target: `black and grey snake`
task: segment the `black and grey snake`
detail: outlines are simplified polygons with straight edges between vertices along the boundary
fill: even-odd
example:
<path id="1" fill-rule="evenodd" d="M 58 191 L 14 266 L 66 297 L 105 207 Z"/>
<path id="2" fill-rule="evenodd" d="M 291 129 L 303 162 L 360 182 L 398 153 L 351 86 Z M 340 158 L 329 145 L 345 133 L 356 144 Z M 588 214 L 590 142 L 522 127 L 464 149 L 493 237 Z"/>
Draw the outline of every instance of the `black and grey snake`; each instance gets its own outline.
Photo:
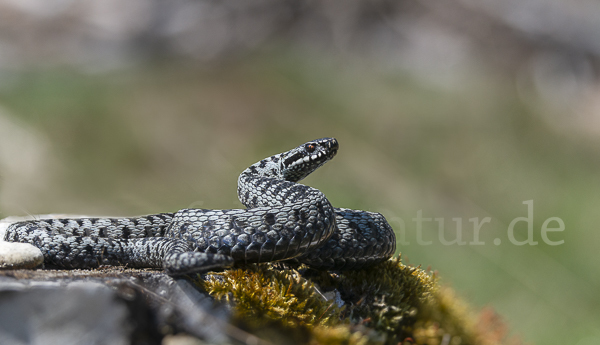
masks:
<path id="1" fill-rule="evenodd" d="M 304 144 L 291 150 L 259 161 L 242 172 L 238 180 L 238 198 L 248 209 L 215 210 L 199 209 L 184 209 L 174 213 L 166 213 L 130 218 L 94 218 L 37 220 L 14 223 L 6 230 L 6 241 L 30 243 L 42 251 L 46 263 L 68 268 L 97 267 L 101 265 L 125 265 L 131 267 L 163 268 L 172 275 L 206 271 L 228 267 L 236 264 L 266 262 L 295 259 L 312 267 L 335 270 L 360 268 L 388 259 L 395 251 L 395 234 L 382 214 L 332 207 L 322 191 L 297 183 L 336 155 L 339 143 L 333 138 L 322 138 Z"/>

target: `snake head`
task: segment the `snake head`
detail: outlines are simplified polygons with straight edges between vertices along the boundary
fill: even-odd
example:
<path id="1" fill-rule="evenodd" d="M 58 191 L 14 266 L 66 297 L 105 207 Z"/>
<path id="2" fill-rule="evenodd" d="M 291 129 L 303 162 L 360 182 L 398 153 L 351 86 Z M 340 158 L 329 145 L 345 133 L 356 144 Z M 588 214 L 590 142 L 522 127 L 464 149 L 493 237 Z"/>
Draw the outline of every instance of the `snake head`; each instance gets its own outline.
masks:
<path id="1" fill-rule="evenodd" d="M 281 155 L 281 173 L 283 178 L 288 181 L 296 182 L 301 180 L 335 156 L 339 147 L 338 141 L 334 138 L 322 138 L 307 142 Z"/>

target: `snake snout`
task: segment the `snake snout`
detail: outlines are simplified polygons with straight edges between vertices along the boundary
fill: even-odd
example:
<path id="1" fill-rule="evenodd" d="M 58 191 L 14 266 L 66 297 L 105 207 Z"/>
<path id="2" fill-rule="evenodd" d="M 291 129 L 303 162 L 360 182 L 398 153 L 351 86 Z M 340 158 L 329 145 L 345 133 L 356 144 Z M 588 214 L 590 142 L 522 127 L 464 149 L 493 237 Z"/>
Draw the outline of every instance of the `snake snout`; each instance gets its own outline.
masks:
<path id="1" fill-rule="evenodd" d="M 323 138 L 322 139 L 318 139 L 314 141 L 315 144 L 319 146 L 319 150 L 327 159 L 331 159 L 332 158 L 337 154 L 337 150 L 339 149 L 339 144 L 336 138 Z"/>

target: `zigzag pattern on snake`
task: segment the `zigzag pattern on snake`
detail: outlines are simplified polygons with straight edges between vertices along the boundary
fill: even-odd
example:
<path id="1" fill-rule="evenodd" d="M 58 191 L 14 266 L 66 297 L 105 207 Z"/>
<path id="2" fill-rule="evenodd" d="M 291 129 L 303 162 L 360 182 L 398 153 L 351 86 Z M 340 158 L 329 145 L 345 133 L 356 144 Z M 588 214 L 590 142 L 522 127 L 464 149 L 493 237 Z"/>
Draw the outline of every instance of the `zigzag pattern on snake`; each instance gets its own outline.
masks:
<path id="1" fill-rule="evenodd" d="M 322 191 L 297 183 L 336 155 L 339 145 L 335 138 L 324 138 L 308 142 L 291 150 L 259 161 L 242 172 L 238 180 L 238 198 L 248 209 L 215 210 L 199 209 L 184 209 L 174 213 L 166 213 L 130 218 L 98 218 L 35 220 L 12 224 L 6 231 L 5 240 L 32 244 L 42 251 L 46 263 L 68 268 L 88 268 L 104 265 L 125 265 L 131 267 L 164 268 L 167 273 L 174 275 L 221 269 L 237 264 L 254 263 L 295 259 L 315 268 L 341 270 L 361 268 L 388 259 L 395 251 L 395 234 L 385 219 L 380 213 L 332 207 Z"/>

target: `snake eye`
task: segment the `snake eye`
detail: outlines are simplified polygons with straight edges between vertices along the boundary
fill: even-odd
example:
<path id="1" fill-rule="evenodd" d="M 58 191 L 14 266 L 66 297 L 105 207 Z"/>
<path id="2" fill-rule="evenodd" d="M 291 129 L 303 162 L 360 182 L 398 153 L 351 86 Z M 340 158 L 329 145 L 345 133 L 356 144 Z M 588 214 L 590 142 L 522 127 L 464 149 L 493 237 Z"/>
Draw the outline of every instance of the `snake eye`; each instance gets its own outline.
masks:
<path id="1" fill-rule="evenodd" d="M 314 152 L 316 148 L 316 145 L 312 144 L 307 144 L 305 147 L 306 150 L 310 153 Z"/>

